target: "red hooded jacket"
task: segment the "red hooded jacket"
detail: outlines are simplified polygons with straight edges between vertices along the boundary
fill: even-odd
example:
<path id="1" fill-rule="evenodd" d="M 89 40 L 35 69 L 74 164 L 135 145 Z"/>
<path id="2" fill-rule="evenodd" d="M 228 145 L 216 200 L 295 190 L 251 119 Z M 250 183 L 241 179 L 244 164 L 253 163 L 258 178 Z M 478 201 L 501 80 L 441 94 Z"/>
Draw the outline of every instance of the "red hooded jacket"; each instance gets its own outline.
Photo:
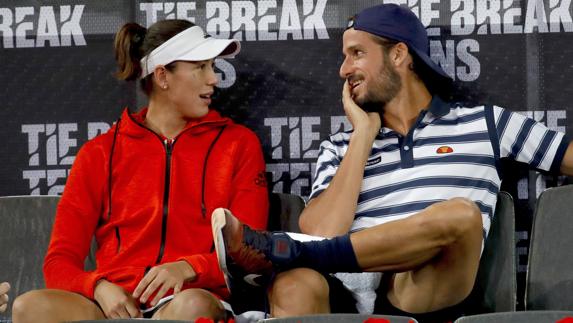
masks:
<path id="1" fill-rule="evenodd" d="M 103 278 L 122 287 L 131 294 L 148 268 L 164 263 L 185 260 L 192 266 L 197 275 L 195 280 L 185 284 L 184 288 L 202 288 L 210 290 L 220 297 L 229 296 L 214 251 L 210 220 L 212 211 L 219 207 L 228 208 L 244 222 L 256 228 L 265 228 L 267 223 L 268 202 L 264 161 L 259 141 L 254 133 L 211 110 L 206 116 L 189 122 L 184 130 L 171 141 L 158 135 L 142 125 L 147 109 L 131 115 L 125 110 L 120 121 L 106 133 L 86 142 L 77 155 L 58 207 L 50 243 L 44 263 L 44 274 L 47 287 L 77 292 L 92 299 L 96 282 Z M 97 270 L 89 272 L 84 271 L 84 263 L 94 234 L 98 245 L 96 254 Z"/>

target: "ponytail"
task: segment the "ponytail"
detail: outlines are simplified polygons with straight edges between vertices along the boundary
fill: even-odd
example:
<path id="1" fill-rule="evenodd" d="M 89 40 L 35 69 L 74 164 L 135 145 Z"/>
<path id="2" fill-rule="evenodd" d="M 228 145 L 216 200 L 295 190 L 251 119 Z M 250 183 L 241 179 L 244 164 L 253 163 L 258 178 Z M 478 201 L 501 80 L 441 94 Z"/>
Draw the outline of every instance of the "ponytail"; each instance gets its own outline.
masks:
<path id="1" fill-rule="evenodd" d="M 118 70 L 115 75 L 118 79 L 127 81 L 136 80 L 141 77 L 142 71 L 140 60 L 166 41 L 185 29 L 192 27 L 194 23 L 184 20 L 163 20 L 155 23 L 147 29 L 136 23 L 125 23 L 116 35 L 114 43 L 115 55 L 118 66 Z M 153 90 L 152 74 L 140 80 L 140 85 L 145 94 L 150 95 Z M 168 70 L 173 70 L 175 65 L 172 63 L 165 66 Z"/>
<path id="2" fill-rule="evenodd" d="M 116 35 L 114 43 L 115 55 L 116 61 L 118 65 L 118 70 L 115 75 L 118 79 L 130 81 L 138 79 L 140 76 L 142 71 L 140 61 L 144 55 L 142 47 L 147 31 L 147 29 L 136 23 L 128 23 L 123 26 Z"/>

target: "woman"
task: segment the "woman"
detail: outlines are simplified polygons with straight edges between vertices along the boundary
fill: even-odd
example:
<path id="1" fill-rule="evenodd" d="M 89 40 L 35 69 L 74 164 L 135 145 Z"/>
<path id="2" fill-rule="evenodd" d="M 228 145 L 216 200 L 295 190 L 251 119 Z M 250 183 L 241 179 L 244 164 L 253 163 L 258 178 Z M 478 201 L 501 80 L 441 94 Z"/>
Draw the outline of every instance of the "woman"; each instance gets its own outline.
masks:
<path id="1" fill-rule="evenodd" d="M 218 267 L 211 234 L 210 217 L 213 210 L 222 206 L 249 217 L 242 220 L 258 228 L 266 227 L 268 204 L 263 160 L 260 144 L 254 133 L 209 109 L 217 79 L 214 69 L 214 58 L 235 55 L 240 49 L 239 41 L 210 38 L 199 27 L 185 20 L 166 20 L 155 23 L 148 30 L 134 23 L 125 24 L 115 37 L 115 54 L 119 67 L 118 78 L 125 80 L 141 79 L 142 88 L 149 97 L 149 106 L 132 115 L 126 109 L 117 123 L 106 133 L 86 143 L 77 155 L 59 205 L 44 268 L 47 289 L 29 292 L 16 299 L 13 310 L 14 323 L 37 321 L 40 316 L 44 323 L 88 319 L 150 317 L 160 319 L 194 320 L 200 316 L 217 320 L 225 319 L 228 308 L 222 302 L 228 295 L 223 276 Z M 99 248 L 96 253 L 97 269 L 91 272 L 84 271 L 83 265 L 94 234 Z"/>

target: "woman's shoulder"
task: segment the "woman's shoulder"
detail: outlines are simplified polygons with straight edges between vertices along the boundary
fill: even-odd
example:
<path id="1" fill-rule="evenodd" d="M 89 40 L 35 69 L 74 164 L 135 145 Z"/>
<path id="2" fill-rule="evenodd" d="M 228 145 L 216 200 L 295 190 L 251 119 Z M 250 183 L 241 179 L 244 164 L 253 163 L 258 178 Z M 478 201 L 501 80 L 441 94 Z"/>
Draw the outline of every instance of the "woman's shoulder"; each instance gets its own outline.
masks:
<path id="1" fill-rule="evenodd" d="M 259 139 L 256 133 L 251 129 L 246 126 L 232 122 L 229 122 L 226 126 L 226 127 L 225 131 L 230 133 L 231 135 L 232 133 L 231 139 L 236 140 L 246 140 L 259 142 Z"/>
<path id="2" fill-rule="evenodd" d="M 109 151 L 111 146 L 114 139 L 113 126 L 111 129 L 90 139 L 83 144 L 80 149 L 80 153 L 93 155 L 98 153 L 104 155 Z"/>

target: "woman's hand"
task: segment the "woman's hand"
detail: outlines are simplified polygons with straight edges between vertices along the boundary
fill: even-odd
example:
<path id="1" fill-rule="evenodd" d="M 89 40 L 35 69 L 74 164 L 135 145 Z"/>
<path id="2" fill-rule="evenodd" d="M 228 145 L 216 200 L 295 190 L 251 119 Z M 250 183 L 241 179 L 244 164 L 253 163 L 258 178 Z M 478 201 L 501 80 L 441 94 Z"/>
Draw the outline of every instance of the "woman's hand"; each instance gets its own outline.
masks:
<path id="1" fill-rule="evenodd" d="M 133 318 L 142 317 L 141 311 L 138 309 L 137 302 L 134 298 L 121 287 L 106 280 L 100 280 L 97 284 L 94 291 L 94 298 L 103 311 L 105 316 L 110 319 L 123 318 Z"/>
<path id="2" fill-rule="evenodd" d="M 141 303 L 146 303 L 150 297 L 155 293 L 155 297 L 151 301 L 150 305 L 155 306 L 161 298 L 163 298 L 170 289 L 174 289 L 174 295 L 180 292 L 183 286 L 184 282 L 195 280 L 196 274 L 190 264 L 185 261 L 177 261 L 156 266 L 150 269 L 140 282 L 133 293 L 133 297 L 137 299 L 138 298 Z"/>

